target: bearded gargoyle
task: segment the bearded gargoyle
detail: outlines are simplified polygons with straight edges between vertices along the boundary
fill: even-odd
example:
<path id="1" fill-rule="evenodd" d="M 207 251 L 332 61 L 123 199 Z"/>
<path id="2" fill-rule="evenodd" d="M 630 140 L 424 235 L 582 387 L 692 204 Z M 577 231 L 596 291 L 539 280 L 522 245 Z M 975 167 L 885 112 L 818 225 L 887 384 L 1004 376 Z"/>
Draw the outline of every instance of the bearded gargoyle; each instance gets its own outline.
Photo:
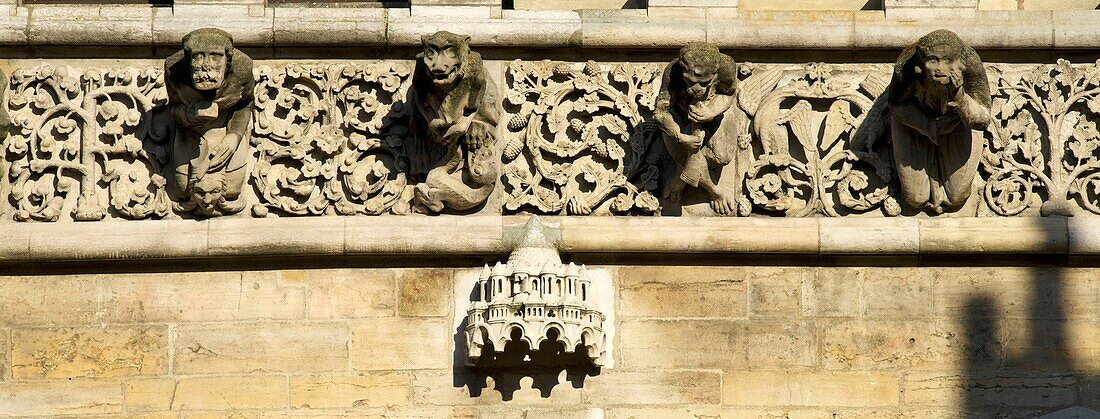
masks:
<path id="1" fill-rule="evenodd" d="M 735 61 L 729 56 L 721 53 L 716 46 L 704 43 L 691 43 L 681 49 L 679 57 L 668 64 L 663 74 L 661 89 L 657 101 L 654 117 L 660 128 L 665 146 L 676 166 L 677 172 L 668 178 L 664 186 L 664 198 L 672 202 L 680 202 L 684 188 L 688 186 L 702 189 L 709 197 L 711 209 L 718 215 L 730 215 L 737 212 L 737 200 L 733 193 L 718 186 L 718 180 L 722 167 L 730 163 L 736 153 L 740 115 L 736 102 L 737 79 Z"/>
<path id="2" fill-rule="evenodd" d="M 423 51 L 419 56 L 413 79 L 413 98 L 417 110 L 412 120 L 413 142 L 409 155 L 413 175 L 424 179 L 414 187 L 413 206 L 417 211 L 434 214 L 446 211 L 461 212 L 474 209 L 485 203 L 494 188 L 500 172 L 495 130 L 498 119 L 495 87 L 488 75 L 479 54 L 469 50 L 469 37 L 442 31 L 422 37 Z"/>
<path id="3" fill-rule="evenodd" d="M 204 216 L 215 216 L 236 213 L 245 208 L 244 200 L 240 197 L 247 175 L 246 165 L 249 153 L 251 116 L 254 82 L 251 59 L 233 46 L 232 35 L 218 29 L 207 28 L 194 31 L 183 37 L 183 49 L 165 60 L 165 77 L 168 95 L 168 111 L 157 120 L 170 126 L 159 129 L 170 136 L 170 163 L 174 170 L 176 193 L 179 198 L 175 205 L 177 211 Z"/>
<path id="4" fill-rule="evenodd" d="M 976 210 L 977 205 L 966 205 L 971 199 L 985 142 L 982 136 L 971 130 L 985 130 L 991 119 L 991 99 L 986 73 L 979 56 L 952 31 L 936 30 L 924 36 L 903 51 L 896 62 L 893 77 L 887 90 L 890 117 L 889 121 L 893 152 L 904 200 L 914 209 L 936 214 L 972 207 Z"/>

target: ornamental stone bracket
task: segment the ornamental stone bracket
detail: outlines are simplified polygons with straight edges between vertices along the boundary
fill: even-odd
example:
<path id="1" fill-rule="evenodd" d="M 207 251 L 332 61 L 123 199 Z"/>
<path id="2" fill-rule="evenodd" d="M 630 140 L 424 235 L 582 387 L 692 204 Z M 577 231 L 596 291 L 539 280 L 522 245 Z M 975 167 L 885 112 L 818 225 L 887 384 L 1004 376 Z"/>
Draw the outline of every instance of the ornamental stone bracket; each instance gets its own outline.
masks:
<path id="1" fill-rule="evenodd" d="M 467 367 L 491 369 L 502 368 L 523 370 L 528 367 L 612 367 L 613 363 L 609 346 L 614 337 L 613 291 L 610 273 L 605 270 L 594 270 L 571 262 L 563 263 L 553 237 L 558 237 L 557 227 L 544 225 L 537 217 L 531 216 L 523 227 L 522 234 L 506 262 L 488 265 L 459 277 L 456 286 L 455 328 L 463 335 L 464 347 L 456 348 Z"/>

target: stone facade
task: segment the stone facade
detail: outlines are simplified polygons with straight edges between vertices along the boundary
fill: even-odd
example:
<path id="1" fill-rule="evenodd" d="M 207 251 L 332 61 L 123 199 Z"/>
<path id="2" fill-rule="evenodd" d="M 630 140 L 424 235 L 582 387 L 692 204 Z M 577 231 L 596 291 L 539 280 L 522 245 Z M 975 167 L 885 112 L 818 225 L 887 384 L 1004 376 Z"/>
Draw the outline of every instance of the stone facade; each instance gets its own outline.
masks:
<path id="1" fill-rule="evenodd" d="M 1087 417 L 1100 407 L 1100 66 L 1087 51 L 1100 45 L 1095 1 L 914 0 L 852 1 L 671 0 L 574 2 L 467 0 L 309 4 L 292 1 L 177 0 L 171 5 L 63 5 L 0 0 L 0 101 L 0 417 L 821 418 Z"/>

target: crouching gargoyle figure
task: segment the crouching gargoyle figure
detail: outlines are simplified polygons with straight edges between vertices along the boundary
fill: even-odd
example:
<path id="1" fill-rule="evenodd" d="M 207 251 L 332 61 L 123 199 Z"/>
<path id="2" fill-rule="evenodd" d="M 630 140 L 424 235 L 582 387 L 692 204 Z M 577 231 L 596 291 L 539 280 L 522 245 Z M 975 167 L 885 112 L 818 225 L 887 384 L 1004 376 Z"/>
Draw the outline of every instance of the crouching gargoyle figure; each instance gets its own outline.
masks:
<path id="1" fill-rule="evenodd" d="M 413 99 L 416 104 L 412 125 L 414 146 L 408 151 L 413 175 L 427 176 L 414 188 L 413 205 L 416 211 L 435 214 L 446 210 L 456 212 L 467 211 L 484 204 L 493 190 L 500 173 L 495 131 L 498 118 L 496 106 L 496 89 L 485 69 L 479 54 L 469 50 L 470 37 L 442 31 L 422 37 L 424 51 L 418 55 L 417 67 L 413 77 Z"/>
<path id="2" fill-rule="evenodd" d="M 167 122 L 171 127 L 164 130 L 170 135 L 170 163 L 173 168 L 176 189 L 179 199 L 175 206 L 178 211 L 203 216 L 215 216 L 236 213 L 244 209 L 245 203 L 240 197 L 247 175 L 246 165 L 249 153 L 251 112 L 254 84 L 252 60 L 233 46 L 232 35 L 218 29 L 207 28 L 194 31 L 183 37 L 183 49 L 165 60 L 165 79 L 168 93 Z"/>
<path id="3" fill-rule="evenodd" d="M 715 45 L 693 42 L 681 49 L 679 57 L 668 65 L 664 71 L 654 117 L 660 127 L 665 146 L 679 171 L 668 178 L 664 186 L 664 198 L 672 202 L 680 202 L 685 186 L 701 188 L 708 194 L 711 208 L 719 215 L 736 214 L 737 204 L 733 193 L 719 187 L 717 177 L 723 167 L 731 162 L 736 152 L 740 116 L 736 98 L 737 79 L 735 61 L 729 56 L 721 53 Z"/>
<path id="4" fill-rule="evenodd" d="M 892 80 L 886 92 L 889 102 L 890 124 L 893 152 L 904 200 L 916 210 L 939 214 L 976 206 L 967 204 L 971 197 L 985 143 L 982 135 L 971 132 L 985 129 L 991 120 L 991 100 L 986 73 L 979 56 L 954 33 L 947 30 L 936 30 L 924 36 L 903 51 L 896 62 Z"/>

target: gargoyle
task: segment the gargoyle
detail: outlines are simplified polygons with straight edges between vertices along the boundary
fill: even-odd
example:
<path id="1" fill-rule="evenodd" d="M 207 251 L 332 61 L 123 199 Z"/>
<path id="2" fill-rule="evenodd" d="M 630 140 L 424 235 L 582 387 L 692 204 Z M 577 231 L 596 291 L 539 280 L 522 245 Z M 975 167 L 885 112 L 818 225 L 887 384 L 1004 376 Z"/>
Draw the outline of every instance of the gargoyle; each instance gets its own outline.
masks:
<path id="1" fill-rule="evenodd" d="M 417 110 L 413 118 L 413 146 L 409 152 L 412 174 L 427 177 L 414 187 L 413 207 L 421 212 L 439 213 L 445 210 L 466 211 L 483 204 L 494 189 L 500 170 L 497 156 L 495 131 L 498 118 L 496 106 L 496 89 L 485 69 L 479 54 L 469 50 L 469 37 L 443 31 L 422 37 L 424 51 L 419 56 L 413 79 L 413 97 Z"/>

